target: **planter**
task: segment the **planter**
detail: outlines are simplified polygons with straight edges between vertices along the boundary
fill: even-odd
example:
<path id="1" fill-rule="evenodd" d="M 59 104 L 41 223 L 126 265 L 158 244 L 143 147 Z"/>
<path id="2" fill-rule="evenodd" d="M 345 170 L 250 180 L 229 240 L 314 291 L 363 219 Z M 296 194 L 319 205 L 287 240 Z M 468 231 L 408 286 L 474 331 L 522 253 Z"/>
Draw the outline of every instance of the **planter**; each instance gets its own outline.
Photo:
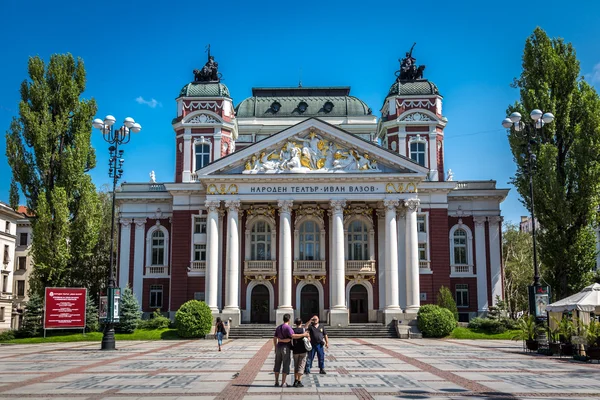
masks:
<path id="1" fill-rule="evenodd" d="M 554 355 L 561 354 L 561 344 L 559 343 L 549 343 L 549 348 L 552 354 Z"/>
<path id="2" fill-rule="evenodd" d="M 533 351 L 537 351 L 539 345 L 538 341 L 534 340 L 526 340 L 526 346 L 528 350 Z"/>
<path id="3" fill-rule="evenodd" d="M 600 360 L 600 347 L 596 346 L 592 346 L 594 347 L 589 347 L 586 349 L 586 353 L 589 358 L 595 360 Z"/>
<path id="4" fill-rule="evenodd" d="M 573 354 L 573 344 L 571 343 L 562 343 L 561 345 L 562 355 L 568 356 L 572 356 Z"/>

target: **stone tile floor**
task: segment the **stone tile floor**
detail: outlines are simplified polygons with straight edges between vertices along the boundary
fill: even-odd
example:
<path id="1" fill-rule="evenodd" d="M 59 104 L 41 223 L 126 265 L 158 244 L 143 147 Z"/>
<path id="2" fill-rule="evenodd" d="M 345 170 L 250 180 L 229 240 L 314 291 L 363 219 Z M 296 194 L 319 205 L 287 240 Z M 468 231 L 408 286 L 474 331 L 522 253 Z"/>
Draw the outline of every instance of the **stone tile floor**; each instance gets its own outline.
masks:
<path id="1" fill-rule="evenodd" d="M 214 340 L 117 342 L 118 350 L 113 352 L 100 352 L 98 343 L 63 343 L 40 345 L 1 345 L 0 350 L 0 399 L 78 399 L 85 400 L 108 399 L 112 400 L 153 399 L 236 399 L 259 400 L 282 399 L 460 399 L 529 399 L 600 398 L 600 365 L 578 363 L 566 358 L 562 359 L 523 353 L 521 343 L 505 341 L 488 341 L 369 339 L 333 339 L 326 355 L 327 375 L 311 374 L 303 378 L 304 388 L 274 387 L 273 365 L 274 355 L 270 339 L 226 341 L 222 352 L 217 352 Z M 293 383 L 293 377 L 288 377 L 288 382 Z"/>

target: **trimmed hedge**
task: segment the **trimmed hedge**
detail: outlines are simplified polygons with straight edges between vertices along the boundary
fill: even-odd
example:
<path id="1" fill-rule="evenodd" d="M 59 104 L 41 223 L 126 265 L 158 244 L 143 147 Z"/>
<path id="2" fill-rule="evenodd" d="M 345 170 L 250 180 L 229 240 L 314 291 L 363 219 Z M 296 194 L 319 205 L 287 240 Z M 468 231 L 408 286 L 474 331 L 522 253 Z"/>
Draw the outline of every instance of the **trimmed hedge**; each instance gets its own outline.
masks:
<path id="1" fill-rule="evenodd" d="M 518 329 L 517 321 L 506 318 L 501 318 L 497 319 L 476 317 L 470 320 L 469 323 L 468 328 L 473 330 L 478 331 L 484 332 L 492 334 L 499 333 L 503 333 L 510 330 Z"/>
<path id="2" fill-rule="evenodd" d="M 193 300 L 189 300 L 180 307 L 175 316 L 175 322 L 178 335 L 182 338 L 202 338 L 210 332 L 213 320 L 212 313 L 208 305 L 204 302 Z"/>
<path id="3" fill-rule="evenodd" d="M 420 307 L 417 317 L 417 322 L 419 330 L 421 331 L 424 337 L 437 338 L 448 336 L 457 325 L 457 323 L 452 312 L 446 308 L 442 308 L 436 305 L 428 304 Z"/>
<path id="4" fill-rule="evenodd" d="M 156 309 L 149 320 L 143 320 L 138 323 L 138 329 L 145 329 L 150 330 L 163 329 L 168 328 L 170 324 L 170 319 L 166 317 L 161 314 L 160 309 Z"/>

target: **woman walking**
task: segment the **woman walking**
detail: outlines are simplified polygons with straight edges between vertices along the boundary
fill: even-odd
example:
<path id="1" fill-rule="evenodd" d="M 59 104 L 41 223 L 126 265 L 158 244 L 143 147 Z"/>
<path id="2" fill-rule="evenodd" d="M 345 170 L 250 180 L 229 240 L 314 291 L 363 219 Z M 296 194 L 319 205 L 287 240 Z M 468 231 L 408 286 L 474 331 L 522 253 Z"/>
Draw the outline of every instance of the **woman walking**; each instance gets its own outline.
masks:
<path id="1" fill-rule="evenodd" d="M 226 333 L 225 327 L 220 317 L 217 317 L 216 322 L 215 335 L 218 342 L 218 351 L 221 351 L 222 341 Z"/>

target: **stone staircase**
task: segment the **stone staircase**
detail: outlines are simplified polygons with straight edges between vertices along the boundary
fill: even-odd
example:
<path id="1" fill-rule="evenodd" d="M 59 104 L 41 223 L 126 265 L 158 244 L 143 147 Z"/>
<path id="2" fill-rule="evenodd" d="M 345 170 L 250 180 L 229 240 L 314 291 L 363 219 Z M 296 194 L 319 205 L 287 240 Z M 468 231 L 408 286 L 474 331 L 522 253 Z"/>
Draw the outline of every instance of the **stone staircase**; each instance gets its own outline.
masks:
<path id="1" fill-rule="evenodd" d="M 332 327 L 325 325 L 329 338 L 396 338 L 397 336 L 395 329 L 390 323 L 389 327 L 379 323 L 366 323 L 364 324 L 352 324 L 347 327 Z M 243 324 L 239 326 L 230 328 L 229 333 L 229 339 L 258 338 L 272 338 L 276 327 L 274 324 Z"/>

